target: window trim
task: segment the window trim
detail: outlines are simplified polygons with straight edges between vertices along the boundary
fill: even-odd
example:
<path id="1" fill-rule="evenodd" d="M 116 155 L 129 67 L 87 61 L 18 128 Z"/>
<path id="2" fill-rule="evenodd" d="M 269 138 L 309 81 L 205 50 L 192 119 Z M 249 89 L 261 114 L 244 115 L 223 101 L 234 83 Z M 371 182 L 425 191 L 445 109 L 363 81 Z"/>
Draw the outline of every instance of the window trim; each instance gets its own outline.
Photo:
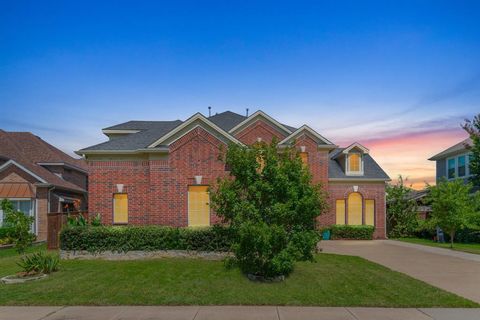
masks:
<path id="1" fill-rule="evenodd" d="M 462 153 L 457 155 L 446 158 L 445 159 L 445 176 L 449 182 L 450 181 L 457 179 L 467 179 L 471 177 L 470 168 L 470 157 L 472 153 L 470 152 L 465 152 L 467 153 Z M 458 162 L 459 164 L 458 158 L 464 156 L 465 156 L 465 175 L 461 177 L 459 177 L 458 172 Z M 450 178 L 448 173 L 449 169 L 448 163 L 450 162 L 448 161 L 453 159 L 454 161 L 454 177 Z"/>
<path id="2" fill-rule="evenodd" d="M 364 163 L 363 154 L 359 152 L 350 152 L 346 155 L 345 159 L 346 163 L 345 166 L 346 170 L 346 175 L 353 176 L 363 176 L 364 174 Z M 358 155 L 360 164 L 359 162 L 360 171 L 351 171 L 350 168 L 350 156 L 353 154 Z"/>

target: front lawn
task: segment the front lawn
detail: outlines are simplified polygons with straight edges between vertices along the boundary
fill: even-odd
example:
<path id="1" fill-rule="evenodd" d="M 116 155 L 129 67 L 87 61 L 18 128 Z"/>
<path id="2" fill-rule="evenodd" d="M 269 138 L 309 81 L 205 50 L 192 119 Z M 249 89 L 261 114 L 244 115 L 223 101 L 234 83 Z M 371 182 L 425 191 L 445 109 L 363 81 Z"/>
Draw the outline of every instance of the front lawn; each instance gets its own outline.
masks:
<path id="1" fill-rule="evenodd" d="M 0 305 L 241 305 L 294 305 L 396 307 L 479 307 L 475 303 L 358 257 L 324 254 L 318 254 L 316 263 L 298 263 L 292 275 L 283 282 L 267 284 L 250 282 L 236 269 L 226 270 L 223 262 L 185 259 L 171 259 L 117 262 L 96 260 L 87 261 L 75 260 L 61 261 L 61 271 L 52 274 L 46 279 L 23 284 L 9 285 L 0 284 Z M 0 255 L 0 276 L 12 274 L 19 270 L 15 263 L 20 258 L 11 250 L 1 250 Z"/>
<path id="2" fill-rule="evenodd" d="M 450 243 L 438 243 L 431 240 L 418 238 L 403 238 L 399 239 L 396 239 L 405 242 L 424 245 L 443 248 L 451 249 L 464 252 L 476 254 L 480 254 L 480 243 L 454 243 L 453 248 L 450 248 Z"/>

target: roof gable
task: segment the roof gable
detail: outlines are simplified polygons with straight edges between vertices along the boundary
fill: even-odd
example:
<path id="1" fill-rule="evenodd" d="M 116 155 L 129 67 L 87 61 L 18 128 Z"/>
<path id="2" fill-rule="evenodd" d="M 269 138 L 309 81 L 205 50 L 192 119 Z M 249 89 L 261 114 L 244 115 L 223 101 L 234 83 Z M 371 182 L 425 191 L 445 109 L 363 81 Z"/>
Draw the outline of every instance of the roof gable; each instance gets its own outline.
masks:
<path id="1" fill-rule="evenodd" d="M 454 145 L 435 155 L 428 159 L 428 160 L 435 161 L 467 151 L 467 145 L 471 146 L 473 143 L 472 139 L 468 138 Z"/>
<path id="2" fill-rule="evenodd" d="M 286 135 L 290 135 L 292 132 L 292 130 L 288 128 L 284 125 L 280 123 L 265 113 L 263 111 L 259 110 L 229 130 L 229 133 L 233 135 L 241 131 L 247 127 L 251 124 L 258 120 L 263 120 L 270 124 L 275 128 Z"/>
<path id="3" fill-rule="evenodd" d="M 336 147 L 333 143 L 324 137 L 308 126 L 304 125 L 298 129 L 283 140 L 279 142 L 279 145 L 286 144 L 290 143 L 292 141 L 303 134 L 307 134 L 313 138 L 319 145 L 328 145 L 334 148 Z"/>
<path id="4" fill-rule="evenodd" d="M 191 117 L 187 120 L 149 145 L 148 148 L 153 148 L 157 147 L 161 145 L 168 145 L 174 142 L 182 136 L 199 126 L 206 130 L 206 131 L 219 137 L 223 140 L 227 142 L 227 141 L 242 145 L 242 143 L 224 130 L 208 119 L 200 113 L 197 113 Z"/>

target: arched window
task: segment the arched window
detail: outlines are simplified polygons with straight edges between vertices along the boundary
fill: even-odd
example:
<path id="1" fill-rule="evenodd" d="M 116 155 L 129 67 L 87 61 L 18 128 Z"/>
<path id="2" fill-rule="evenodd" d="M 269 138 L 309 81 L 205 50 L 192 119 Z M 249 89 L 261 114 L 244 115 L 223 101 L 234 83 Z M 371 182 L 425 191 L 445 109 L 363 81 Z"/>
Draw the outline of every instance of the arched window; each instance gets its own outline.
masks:
<path id="1" fill-rule="evenodd" d="M 348 219 L 347 221 L 349 225 L 362 225 L 362 213 L 363 209 L 362 196 L 357 192 L 353 192 L 355 193 L 351 193 L 348 197 Z"/>

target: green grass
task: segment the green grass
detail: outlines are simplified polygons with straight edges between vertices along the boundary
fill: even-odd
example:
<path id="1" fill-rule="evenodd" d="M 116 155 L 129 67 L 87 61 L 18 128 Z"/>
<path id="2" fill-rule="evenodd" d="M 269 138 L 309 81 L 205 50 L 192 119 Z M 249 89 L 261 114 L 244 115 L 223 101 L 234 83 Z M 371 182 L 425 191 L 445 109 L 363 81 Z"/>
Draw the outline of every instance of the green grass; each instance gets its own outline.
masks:
<path id="1" fill-rule="evenodd" d="M 397 240 L 405 242 L 424 245 L 443 248 L 470 253 L 476 254 L 480 254 L 480 243 L 454 243 L 453 248 L 450 248 L 450 243 L 438 243 L 431 240 L 418 238 L 402 238 Z"/>
<path id="2" fill-rule="evenodd" d="M 324 254 L 318 254 L 315 263 L 305 262 L 297 264 L 294 273 L 282 283 L 253 283 L 240 273 L 238 269 L 225 269 L 223 262 L 185 259 L 171 259 L 132 261 L 70 260 L 61 262 L 61 271 L 51 274 L 48 278 L 29 283 L 10 285 L 0 284 L 0 305 L 7 305 L 263 305 L 307 305 L 330 306 L 407 307 L 479 307 L 475 303 L 358 257 Z M 11 249 L 0 252 L 0 276 L 12 274 L 19 270 L 15 263 L 20 258 Z"/>

